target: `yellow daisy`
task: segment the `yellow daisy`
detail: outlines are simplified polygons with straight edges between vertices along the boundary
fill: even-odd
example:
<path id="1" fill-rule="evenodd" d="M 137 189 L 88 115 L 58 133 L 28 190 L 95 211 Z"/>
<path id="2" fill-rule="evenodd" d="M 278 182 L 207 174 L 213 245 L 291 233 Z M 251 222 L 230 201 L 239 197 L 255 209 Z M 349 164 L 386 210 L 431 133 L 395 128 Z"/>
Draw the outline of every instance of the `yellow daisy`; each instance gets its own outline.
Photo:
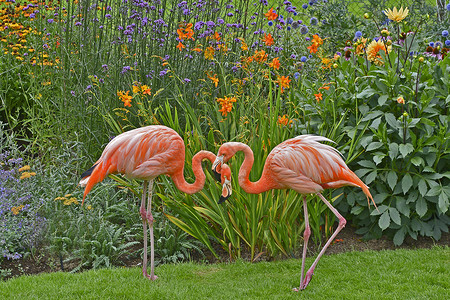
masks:
<path id="1" fill-rule="evenodd" d="M 395 7 L 392 9 L 394 10 L 388 9 L 382 12 L 391 20 L 397 22 L 401 22 L 407 16 L 409 12 L 408 8 L 403 9 L 403 7 L 401 7 L 397 12 L 397 8 Z"/>

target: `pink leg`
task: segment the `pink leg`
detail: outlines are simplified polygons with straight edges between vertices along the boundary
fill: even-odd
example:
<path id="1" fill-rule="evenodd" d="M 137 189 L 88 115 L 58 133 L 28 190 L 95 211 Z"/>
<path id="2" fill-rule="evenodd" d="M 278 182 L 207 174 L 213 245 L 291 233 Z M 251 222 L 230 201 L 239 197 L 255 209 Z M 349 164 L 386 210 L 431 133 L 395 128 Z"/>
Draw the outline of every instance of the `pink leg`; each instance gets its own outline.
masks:
<path id="1" fill-rule="evenodd" d="M 304 218 L 305 222 L 304 241 L 302 259 L 301 276 L 300 285 L 299 289 L 295 288 L 292 290 L 297 291 L 298 291 L 302 289 L 302 285 L 304 275 L 306 254 L 308 242 L 311 232 L 310 228 L 308 215 L 307 208 L 306 196 L 303 196 L 303 200 Z"/>
<path id="2" fill-rule="evenodd" d="M 305 289 L 306 287 L 309 283 L 311 279 L 314 272 L 314 270 L 319 260 L 338 233 L 344 228 L 346 224 L 346 220 L 345 219 L 324 197 L 321 193 L 317 193 L 317 194 L 322 200 L 338 218 L 339 220 L 339 224 L 337 228 L 333 234 L 329 239 L 310 268 L 306 273 L 305 278 L 300 287 L 301 289 Z"/>
<path id="3" fill-rule="evenodd" d="M 147 181 L 144 181 L 140 210 L 140 214 L 143 222 L 143 230 L 144 244 L 143 265 L 143 276 L 148 278 L 149 277 L 147 273 L 147 223 L 147 219 L 145 205 L 145 199 L 147 192 Z"/>
<path id="4" fill-rule="evenodd" d="M 156 280 L 158 278 L 154 273 L 155 266 L 154 259 L 154 241 L 153 222 L 154 220 L 151 212 L 152 200 L 153 179 L 151 180 L 150 180 L 148 185 L 149 187 L 148 203 L 147 210 L 147 220 L 149 225 L 150 235 L 151 255 L 151 273 L 149 278 L 152 280 Z"/>

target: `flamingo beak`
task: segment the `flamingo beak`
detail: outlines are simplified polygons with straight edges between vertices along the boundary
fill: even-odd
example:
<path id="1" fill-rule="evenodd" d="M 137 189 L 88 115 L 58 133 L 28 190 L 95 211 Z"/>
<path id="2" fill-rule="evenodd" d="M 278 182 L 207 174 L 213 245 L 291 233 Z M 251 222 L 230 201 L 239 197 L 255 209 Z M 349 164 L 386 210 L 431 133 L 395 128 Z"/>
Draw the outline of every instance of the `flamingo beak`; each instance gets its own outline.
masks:
<path id="1" fill-rule="evenodd" d="M 220 204 L 224 202 L 231 196 L 232 192 L 231 180 L 228 180 L 225 176 L 225 179 L 222 190 L 222 194 L 221 195 L 218 203 Z"/>
<path id="2" fill-rule="evenodd" d="M 215 161 L 214 162 L 212 166 L 212 170 L 214 174 L 215 179 L 220 182 L 221 180 L 221 175 L 220 171 L 223 163 L 223 155 L 221 156 L 217 156 Z"/>

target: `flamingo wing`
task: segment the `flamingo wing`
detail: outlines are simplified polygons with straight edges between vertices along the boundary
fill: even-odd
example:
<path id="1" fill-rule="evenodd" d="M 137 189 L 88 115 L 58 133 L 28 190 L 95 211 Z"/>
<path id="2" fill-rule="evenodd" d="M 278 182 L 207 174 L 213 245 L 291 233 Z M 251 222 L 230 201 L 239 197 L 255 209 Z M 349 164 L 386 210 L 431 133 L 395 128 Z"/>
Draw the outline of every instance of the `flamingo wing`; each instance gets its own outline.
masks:
<path id="1" fill-rule="evenodd" d="M 269 155 L 268 160 L 275 175 L 280 183 L 283 183 L 287 186 L 303 193 L 313 193 L 323 190 L 323 184 L 326 184 L 341 180 L 346 180 L 342 176 L 348 168 L 339 153 L 336 149 L 328 145 L 320 143 L 322 141 L 332 141 L 324 137 L 309 135 L 302 135 L 286 141 L 275 147 Z"/>
<path id="2" fill-rule="evenodd" d="M 180 136 L 174 130 L 164 126 L 154 125 L 131 130 L 121 134 L 114 138 L 105 148 L 101 156 L 96 163 L 89 177 L 84 178 L 81 183 L 86 185 L 84 196 L 86 196 L 94 185 L 104 179 L 108 174 L 121 173 L 128 177 L 149 180 L 154 178 L 162 174 L 172 174 L 178 169 L 183 167 L 185 154 L 184 147 L 184 143 Z"/>

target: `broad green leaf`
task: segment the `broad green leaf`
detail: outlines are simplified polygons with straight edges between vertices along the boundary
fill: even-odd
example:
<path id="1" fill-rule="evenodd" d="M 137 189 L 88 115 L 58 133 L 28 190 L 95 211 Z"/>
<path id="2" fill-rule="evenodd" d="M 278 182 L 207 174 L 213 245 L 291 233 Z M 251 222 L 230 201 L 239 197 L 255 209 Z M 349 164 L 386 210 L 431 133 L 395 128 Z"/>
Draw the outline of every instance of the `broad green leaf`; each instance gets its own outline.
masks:
<path id="1" fill-rule="evenodd" d="M 403 242 L 405 237 L 405 233 L 406 231 L 403 226 L 402 228 L 399 229 L 394 236 L 393 241 L 396 246 L 400 246 Z"/>
<path id="2" fill-rule="evenodd" d="M 380 205 L 376 211 L 376 209 L 371 212 L 370 215 L 374 216 L 379 215 L 380 215 L 388 210 L 389 207 L 385 205 Z"/>
<path id="3" fill-rule="evenodd" d="M 395 187 L 397 183 L 398 177 L 395 171 L 391 170 L 388 174 L 387 177 L 387 182 L 392 191 Z"/>
<path id="4" fill-rule="evenodd" d="M 398 144 L 394 142 L 395 143 L 390 143 L 389 146 L 389 155 L 392 160 L 396 159 L 398 155 L 398 151 L 399 149 Z"/>
<path id="5" fill-rule="evenodd" d="M 436 185 L 434 186 L 430 189 L 426 195 L 427 196 L 432 196 L 430 197 L 436 196 L 440 194 L 442 189 L 440 185 Z"/>
<path id="6" fill-rule="evenodd" d="M 425 215 L 428 209 L 426 201 L 423 197 L 419 197 L 419 198 L 416 203 L 416 211 L 419 216 L 422 217 Z"/>
<path id="7" fill-rule="evenodd" d="M 410 213 L 410 208 L 408 204 L 407 204 L 405 199 L 400 197 L 396 197 L 396 207 L 398 211 L 407 217 L 409 217 Z"/>
<path id="8" fill-rule="evenodd" d="M 427 185 L 425 180 L 424 179 L 420 179 L 419 183 L 418 184 L 418 189 L 422 197 L 427 193 Z"/>
<path id="9" fill-rule="evenodd" d="M 422 164 L 423 166 L 424 162 L 423 158 L 419 157 L 415 156 L 417 157 L 413 157 L 411 160 L 412 164 L 414 164 L 416 166 L 420 166 Z"/>
<path id="10" fill-rule="evenodd" d="M 390 217 L 394 223 L 398 224 L 396 225 L 401 225 L 401 220 L 400 215 L 397 209 L 393 207 L 390 207 L 389 209 L 389 213 Z"/>
<path id="11" fill-rule="evenodd" d="M 380 148 L 383 144 L 384 143 L 378 142 L 374 142 L 370 143 L 366 149 L 366 151 L 372 151 L 372 150 Z"/>
<path id="12" fill-rule="evenodd" d="M 385 119 L 386 121 L 392 128 L 397 129 L 401 127 L 400 123 L 399 122 L 396 118 L 392 113 L 386 113 L 385 115 Z"/>
<path id="13" fill-rule="evenodd" d="M 378 99 L 378 104 L 381 106 L 385 104 L 388 98 L 388 95 L 381 95 Z"/>
<path id="14" fill-rule="evenodd" d="M 365 208 L 359 205 L 355 205 L 357 206 L 353 206 L 351 212 L 351 214 L 355 215 L 359 215 L 364 209 Z"/>
<path id="15" fill-rule="evenodd" d="M 375 119 L 370 126 L 371 128 L 378 129 L 379 126 L 381 122 L 381 117 L 380 117 L 376 119 Z"/>
<path id="16" fill-rule="evenodd" d="M 357 98 L 362 99 L 367 99 L 371 97 L 373 95 L 377 93 L 377 91 L 369 87 L 367 87 L 361 92 L 357 94 Z"/>
<path id="17" fill-rule="evenodd" d="M 389 212 L 387 211 L 385 211 L 381 216 L 378 223 L 379 227 L 383 230 L 384 230 L 389 227 L 390 223 L 390 219 Z"/>
<path id="18" fill-rule="evenodd" d="M 374 170 L 366 176 L 365 180 L 365 184 L 368 185 L 374 181 L 377 175 L 377 170 Z"/>
<path id="19" fill-rule="evenodd" d="M 399 150 L 402 155 L 404 158 L 410 153 L 414 151 L 414 146 L 408 143 L 406 144 L 400 144 L 399 146 Z"/>
<path id="20" fill-rule="evenodd" d="M 449 201 L 448 197 L 446 193 L 443 192 L 439 195 L 438 206 L 441 212 L 444 214 L 447 212 L 449 205 Z"/>
<path id="21" fill-rule="evenodd" d="M 376 167 L 376 165 L 371 161 L 365 160 L 361 160 L 363 161 L 359 161 L 358 164 L 366 168 L 373 169 L 377 168 Z"/>
<path id="22" fill-rule="evenodd" d="M 409 191 L 412 186 L 413 182 L 411 175 L 408 172 L 402 179 L 402 189 L 404 194 L 405 194 Z"/>

